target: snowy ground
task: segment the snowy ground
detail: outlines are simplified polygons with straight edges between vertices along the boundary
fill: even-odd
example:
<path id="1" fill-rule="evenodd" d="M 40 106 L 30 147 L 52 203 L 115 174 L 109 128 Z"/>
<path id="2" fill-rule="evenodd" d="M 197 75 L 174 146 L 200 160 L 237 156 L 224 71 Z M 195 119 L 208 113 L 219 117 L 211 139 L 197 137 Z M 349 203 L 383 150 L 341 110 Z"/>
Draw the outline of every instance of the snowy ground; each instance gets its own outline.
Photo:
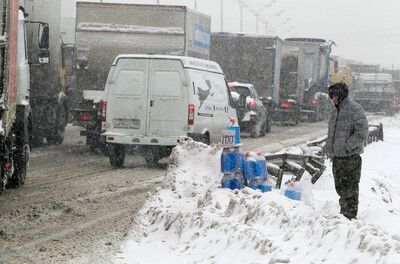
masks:
<path id="1" fill-rule="evenodd" d="M 305 175 L 302 183 L 305 187 L 306 201 L 293 201 L 282 195 L 280 189 L 264 194 L 248 188 L 238 191 L 233 191 L 219 188 L 220 178 L 219 168 L 220 149 L 192 142 L 177 147 L 172 155 L 172 162 L 163 184 L 148 200 L 140 212 L 139 217 L 140 226 L 131 232 L 130 237 L 116 257 L 115 262 L 120 263 L 400 263 L 400 257 L 400 209 L 400 164 L 398 156 L 400 152 L 400 116 L 381 120 L 384 124 L 385 141 L 368 145 L 363 156 L 363 168 L 360 186 L 360 203 L 358 219 L 350 221 L 339 214 L 338 197 L 335 192 L 330 164 L 324 174 L 312 189 L 307 182 L 311 179 Z"/>

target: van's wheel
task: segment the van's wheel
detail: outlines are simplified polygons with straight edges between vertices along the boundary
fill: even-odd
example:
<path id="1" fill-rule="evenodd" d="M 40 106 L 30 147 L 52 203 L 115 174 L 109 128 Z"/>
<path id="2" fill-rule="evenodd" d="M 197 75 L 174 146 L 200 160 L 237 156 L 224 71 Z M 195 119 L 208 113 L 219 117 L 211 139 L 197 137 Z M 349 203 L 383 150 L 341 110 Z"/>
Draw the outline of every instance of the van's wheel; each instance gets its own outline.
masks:
<path id="1" fill-rule="evenodd" d="M 109 147 L 109 155 L 110 165 L 114 168 L 120 168 L 123 166 L 125 158 L 125 148 L 123 145 L 117 144 L 111 144 Z"/>
<path id="2" fill-rule="evenodd" d="M 157 165 L 159 160 L 162 158 L 160 150 L 156 148 L 147 148 L 149 149 L 145 152 L 144 156 L 146 163 L 149 167 L 153 167 Z"/>
<path id="3" fill-rule="evenodd" d="M 208 133 L 207 133 L 203 135 L 200 141 L 201 142 L 207 145 L 210 145 L 210 137 Z"/>

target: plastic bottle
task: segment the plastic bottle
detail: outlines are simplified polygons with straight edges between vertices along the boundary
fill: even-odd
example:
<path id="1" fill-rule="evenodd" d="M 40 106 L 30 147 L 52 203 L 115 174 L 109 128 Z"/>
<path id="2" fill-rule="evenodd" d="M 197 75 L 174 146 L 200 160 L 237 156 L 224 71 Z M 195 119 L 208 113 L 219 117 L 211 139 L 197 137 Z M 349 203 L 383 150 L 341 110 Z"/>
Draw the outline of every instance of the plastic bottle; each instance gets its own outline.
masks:
<path id="1" fill-rule="evenodd" d="M 245 166 L 244 168 L 245 174 L 246 179 L 250 182 L 251 180 L 255 179 L 256 175 L 255 174 L 257 163 L 256 159 L 248 153 L 246 153 Z"/>
<path id="2" fill-rule="evenodd" d="M 255 158 L 256 160 L 256 165 L 257 163 L 255 170 L 255 175 L 256 177 L 260 177 L 264 180 L 267 180 L 268 177 L 267 172 L 267 166 L 265 157 L 263 156 L 261 152 L 258 152 Z"/>
<path id="3" fill-rule="evenodd" d="M 291 199 L 300 201 L 301 199 L 301 190 L 299 187 L 298 182 L 290 182 L 287 186 L 286 190 L 284 191 L 284 195 L 289 198 Z"/>
<path id="4" fill-rule="evenodd" d="M 242 172 L 243 170 L 243 163 L 244 157 L 239 147 L 236 147 L 232 148 L 223 148 L 223 150 L 221 154 L 221 172 L 224 173 L 229 173 Z"/>
<path id="5" fill-rule="evenodd" d="M 244 186 L 244 179 L 241 173 L 226 173 L 228 174 L 224 174 L 221 181 L 221 187 L 233 190 L 236 189 L 242 189 Z"/>
<path id="6" fill-rule="evenodd" d="M 231 118 L 230 119 L 230 123 L 227 128 L 229 130 L 231 130 L 235 132 L 234 143 L 235 144 L 240 144 L 240 128 L 235 119 Z"/>

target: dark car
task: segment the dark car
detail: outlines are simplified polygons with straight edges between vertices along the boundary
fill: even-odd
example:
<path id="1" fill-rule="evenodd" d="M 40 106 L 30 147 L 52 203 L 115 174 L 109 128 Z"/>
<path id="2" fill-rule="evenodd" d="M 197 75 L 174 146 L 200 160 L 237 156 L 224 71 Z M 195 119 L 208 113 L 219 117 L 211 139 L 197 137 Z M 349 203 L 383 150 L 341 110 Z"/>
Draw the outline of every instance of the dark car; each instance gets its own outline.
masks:
<path id="1" fill-rule="evenodd" d="M 234 82 L 228 84 L 234 102 L 238 117 L 238 121 L 241 131 L 250 133 L 251 137 L 263 136 L 271 130 L 271 123 L 268 115 L 267 110 L 264 106 L 261 99 L 258 95 L 255 88 L 252 84 L 249 84 Z"/>

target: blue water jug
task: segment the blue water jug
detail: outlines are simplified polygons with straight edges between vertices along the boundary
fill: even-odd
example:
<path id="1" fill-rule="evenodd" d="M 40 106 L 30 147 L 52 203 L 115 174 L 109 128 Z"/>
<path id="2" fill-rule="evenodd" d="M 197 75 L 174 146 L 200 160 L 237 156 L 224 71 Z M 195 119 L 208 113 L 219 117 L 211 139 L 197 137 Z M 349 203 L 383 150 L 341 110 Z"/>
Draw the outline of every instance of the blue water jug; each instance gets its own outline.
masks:
<path id="1" fill-rule="evenodd" d="M 228 174 L 224 174 L 221 181 L 221 187 L 223 188 L 227 188 L 232 190 L 237 189 L 242 189 L 244 186 L 244 179 L 241 173 L 232 173 Z"/>
<path id="2" fill-rule="evenodd" d="M 242 172 L 244 164 L 244 157 L 239 148 L 233 148 L 235 149 L 229 148 L 224 148 L 222 153 L 221 154 L 221 172 L 224 173 L 229 173 Z"/>
<path id="3" fill-rule="evenodd" d="M 301 190 L 296 183 L 290 183 L 286 189 L 284 193 L 285 196 L 291 199 L 300 201 L 301 199 Z"/>
<path id="4" fill-rule="evenodd" d="M 264 180 L 259 178 L 258 178 L 251 180 L 249 183 L 249 187 L 255 190 L 257 190 L 257 189 L 264 193 L 265 192 L 272 191 L 272 186 Z"/>
<path id="5" fill-rule="evenodd" d="M 230 119 L 230 123 L 228 127 L 226 128 L 229 130 L 231 130 L 235 132 L 234 140 L 234 144 L 240 144 L 240 128 L 239 126 L 234 119 Z"/>
<path id="6" fill-rule="evenodd" d="M 246 157 L 244 169 L 245 173 L 245 176 L 248 181 L 254 180 L 256 176 L 255 173 L 255 168 L 257 165 L 257 161 L 252 157 Z"/>
<path id="7" fill-rule="evenodd" d="M 255 176 L 258 177 L 262 177 L 265 181 L 267 178 L 267 166 L 265 157 L 260 153 L 257 153 L 256 159 Z"/>

